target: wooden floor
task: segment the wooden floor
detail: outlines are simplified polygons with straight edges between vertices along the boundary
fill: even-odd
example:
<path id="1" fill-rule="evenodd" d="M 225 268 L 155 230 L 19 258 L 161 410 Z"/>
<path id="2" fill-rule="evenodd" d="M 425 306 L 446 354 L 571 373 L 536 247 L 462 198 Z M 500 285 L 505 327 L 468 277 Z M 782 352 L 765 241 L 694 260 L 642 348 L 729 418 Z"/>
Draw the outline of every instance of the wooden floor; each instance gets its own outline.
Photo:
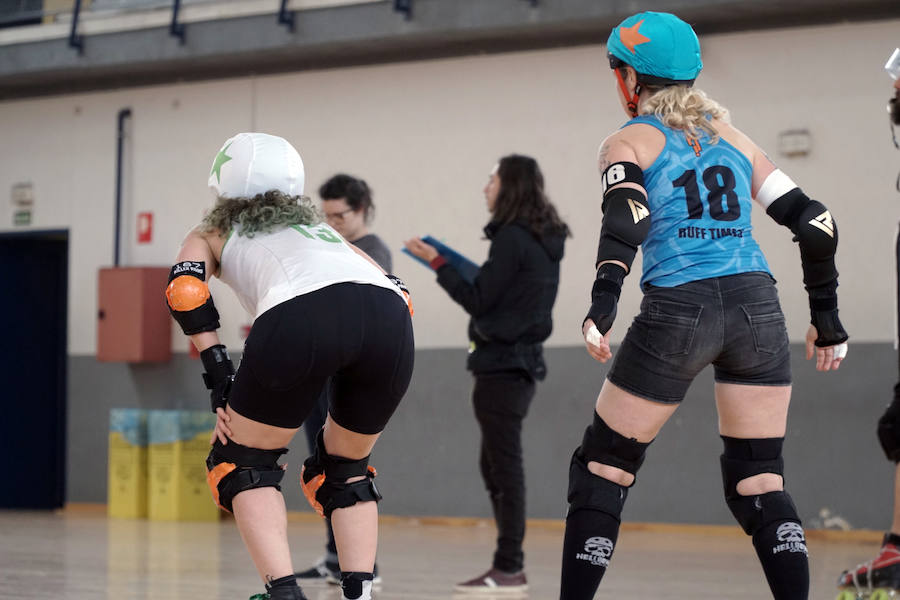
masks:
<path id="1" fill-rule="evenodd" d="M 0 599 L 140 600 L 245 600 L 262 589 L 232 520 L 215 523 L 169 523 L 107 519 L 101 510 L 70 510 L 53 513 L 0 511 Z M 629 526 L 623 529 L 611 567 L 597 598 L 635 598 L 759 600 L 770 596 L 748 538 L 734 528 Z M 493 526 L 483 521 L 440 523 L 385 517 L 381 527 L 379 564 L 384 580 L 376 600 L 460 599 L 452 593 L 453 583 L 478 575 L 489 566 L 494 535 Z M 832 534 L 828 532 L 810 532 L 812 599 L 835 598 L 834 580 L 842 569 L 870 558 L 877 549 L 878 533 Z M 562 528 L 560 523 L 530 523 L 526 543 L 526 559 L 530 590 L 527 598 L 554 600 L 557 596 Z M 323 524 L 301 515 L 291 519 L 289 529 L 296 568 L 310 566 L 322 552 Z M 337 587 L 320 584 L 303 587 L 310 600 L 340 600 Z"/>

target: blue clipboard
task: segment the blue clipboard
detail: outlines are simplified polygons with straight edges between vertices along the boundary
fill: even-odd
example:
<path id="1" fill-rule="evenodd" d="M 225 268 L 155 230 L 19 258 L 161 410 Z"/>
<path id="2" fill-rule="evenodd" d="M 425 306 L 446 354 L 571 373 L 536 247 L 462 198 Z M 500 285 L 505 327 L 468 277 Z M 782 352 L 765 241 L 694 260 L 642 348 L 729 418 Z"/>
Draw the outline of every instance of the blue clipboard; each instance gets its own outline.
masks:
<path id="1" fill-rule="evenodd" d="M 459 272 L 463 279 L 469 283 L 473 283 L 480 269 L 478 265 L 461 254 L 429 235 L 420 238 L 426 243 L 436 248 L 439 254 L 446 259 L 449 264 Z M 401 250 L 406 254 L 422 264 L 430 268 L 429 262 L 414 255 L 408 249 L 404 248 Z"/>

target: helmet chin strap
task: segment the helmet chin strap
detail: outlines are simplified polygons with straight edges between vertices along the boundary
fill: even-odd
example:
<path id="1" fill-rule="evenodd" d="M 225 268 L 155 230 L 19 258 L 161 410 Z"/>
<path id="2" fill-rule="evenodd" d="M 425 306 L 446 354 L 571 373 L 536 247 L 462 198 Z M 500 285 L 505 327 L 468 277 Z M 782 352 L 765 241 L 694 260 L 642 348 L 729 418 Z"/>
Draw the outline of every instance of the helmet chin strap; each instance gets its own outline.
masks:
<path id="1" fill-rule="evenodd" d="M 621 74 L 621 70 L 617 68 L 618 69 L 614 69 L 620 90 L 621 90 L 624 96 L 628 110 L 632 117 L 638 117 L 638 105 L 641 86 L 638 82 L 635 86 L 633 96 L 631 95 Z"/>

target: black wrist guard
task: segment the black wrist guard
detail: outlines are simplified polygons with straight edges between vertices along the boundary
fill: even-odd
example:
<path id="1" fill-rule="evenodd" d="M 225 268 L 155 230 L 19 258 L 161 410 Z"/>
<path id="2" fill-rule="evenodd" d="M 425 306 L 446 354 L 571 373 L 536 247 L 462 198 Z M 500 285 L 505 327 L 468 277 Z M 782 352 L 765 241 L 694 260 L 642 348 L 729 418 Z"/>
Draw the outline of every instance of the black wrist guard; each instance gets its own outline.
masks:
<path id="1" fill-rule="evenodd" d="M 808 288 L 809 300 L 811 315 L 811 324 L 816 328 L 818 336 L 814 343 L 818 347 L 825 347 L 847 342 L 848 336 L 841 323 L 838 316 L 836 285 L 820 288 Z"/>
<path id="2" fill-rule="evenodd" d="M 581 326 L 589 319 L 592 320 L 601 334 L 605 335 L 611 328 L 617 313 L 617 304 L 620 296 L 622 284 L 626 275 L 625 269 L 615 263 L 604 263 L 598 268 L 597 276 L 593 285 L 591 294 L 592 304 Z"/>
<path id="3" fill-rule="evenodd" d="M 199 354 L 206 372 L 202 375 L 206 388 L 210 390 L 211 410 L 215 413 L 217 408 L 224 408 L 231 390 L 232 383 L 234 379 L 235 369 L 225 346 L 219 343 L 204 350 Z"/>

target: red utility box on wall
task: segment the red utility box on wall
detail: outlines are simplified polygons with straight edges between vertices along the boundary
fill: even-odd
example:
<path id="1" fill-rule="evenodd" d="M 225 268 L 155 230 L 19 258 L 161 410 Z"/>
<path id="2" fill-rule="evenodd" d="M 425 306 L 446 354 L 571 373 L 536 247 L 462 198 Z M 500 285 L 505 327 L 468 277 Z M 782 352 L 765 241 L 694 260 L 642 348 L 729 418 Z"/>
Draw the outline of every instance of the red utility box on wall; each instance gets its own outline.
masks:
<path id="1" fill-rule="evenodd" d="M 101 361 L 118 362 L 165 362 L 171 359 L 171 322 L 164 295 L 171 267 L 117 267 L 100 269 L 98 275 L 98 314 L 97 359 Z"/>

